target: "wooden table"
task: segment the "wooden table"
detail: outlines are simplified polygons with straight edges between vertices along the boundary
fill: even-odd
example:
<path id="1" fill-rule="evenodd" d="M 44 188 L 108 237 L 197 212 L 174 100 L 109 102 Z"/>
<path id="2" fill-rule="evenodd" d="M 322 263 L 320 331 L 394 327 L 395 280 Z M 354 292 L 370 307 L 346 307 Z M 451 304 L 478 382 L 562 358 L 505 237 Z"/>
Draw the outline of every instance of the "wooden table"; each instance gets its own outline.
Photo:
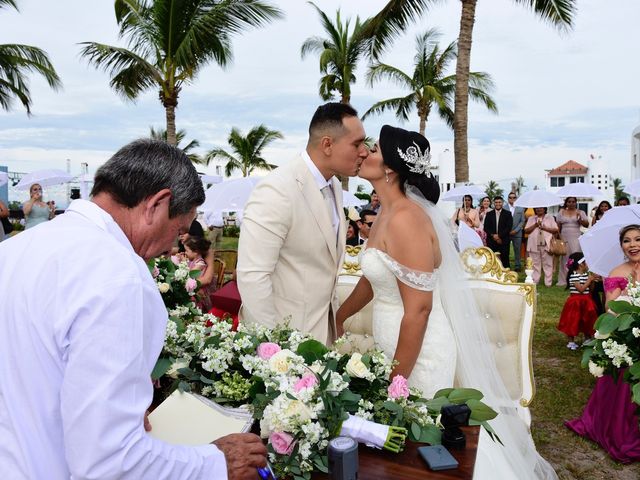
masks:
<path id="1" fill-rule="evenodd" d="M 418 453 L 417 448 L 425 445 L 408 441 L 403 452 L 396 454 L 367 447 L 361 444 L 358 451 L 359 459 L 359 467 L 358 480 L 365 480 L 433 480 L 472 479 L 474 470 L 479 434 L 479 427 L 463 427 L 466 437 L 466 448 L 462 450 L 449 450 L 459 463 L 458 468 L 454 469 L 434 472 L 429 469 L 426 463 Z M 329 476 L 321 473 L 313 474 L 313 480 L 328 480 Z"/>

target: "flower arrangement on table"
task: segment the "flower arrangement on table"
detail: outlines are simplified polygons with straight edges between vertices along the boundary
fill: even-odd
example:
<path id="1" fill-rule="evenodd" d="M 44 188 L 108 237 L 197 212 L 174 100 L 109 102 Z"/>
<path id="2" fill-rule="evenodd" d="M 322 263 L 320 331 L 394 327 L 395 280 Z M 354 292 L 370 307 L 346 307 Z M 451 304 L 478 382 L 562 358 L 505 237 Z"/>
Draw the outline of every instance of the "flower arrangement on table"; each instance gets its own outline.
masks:
<path id="1" fill-rule="evenodd" d="M 596 331 L 593 339 L 587 346 L 583 355 L 582 364 L 589 369 L 590 373 L 596 377 L 600 377 L 606 374 L 612 374 L 616 379 L 621 369 L 625 369 L 623 379 L 631 385 L 632 398 L 635 403 L 640 405 L 640 283 L 636 283 L 630 280 L 626 288 L 628 295 L 621 296 L 613 301 L 608 302 L 609 311 L 601 315 L 596 322 L 594 327 Z"/>
<path id="2" fill-rule="evenodd" d="M 227 407 L 248 409 L 260 425 L 260 433 L 268 442 L 270 460 L 278 477 L 292 477 L 297 480 L 309 479 L 313 470 L 328 471 L 327 446 L 330 439 L 339 435 L 346 435 L 360 442 L 394 452 L 402 450 L 407 437 L 412 441 L 440 444 L 441 428 L 438 420 L 442 405 L 467 403 L 471 410 L 471 424 L 483 425 L 493 437 L 493 431 L 487 422 L 496 416 L 495 412 L 481 401 L 483 393 L 472 389 L 447 389 L 437 392 L 433 399 L 424 399 L 420 390 L 410 389 L 402 376 L 389 379 L 393 364 L 383 352 L 375 349 L 363 354 L 337 352 L 345 339 L 340 339 L 330 348 L 285 324 L 270 329 L 260 325 L 242 324 L 234 332 L 231 321 L 201 312 L 193 301 L 193 292 L 185 287 L 189 279 L 195 279 L 185 262 L 174 262 L 170 259 L 158 259 L 148 264 L 169 312 L 164 348 L 152 375 L 156 379 L 161 377 L 170 378 L 174 387 L 202 395 Z"/>

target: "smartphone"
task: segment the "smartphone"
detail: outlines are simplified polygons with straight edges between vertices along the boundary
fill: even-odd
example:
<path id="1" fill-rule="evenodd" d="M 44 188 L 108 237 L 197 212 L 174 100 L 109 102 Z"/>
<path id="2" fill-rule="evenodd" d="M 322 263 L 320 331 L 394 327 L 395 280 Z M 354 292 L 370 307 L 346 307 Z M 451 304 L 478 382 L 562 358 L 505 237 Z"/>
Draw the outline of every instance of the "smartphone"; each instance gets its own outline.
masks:
<path id="1" fill-rule="evenodd" d="M 443 445 L 434 445 L 432 446 L 428 446 L 420 447 L 417 449 L 422 458 L 424 459 L 431 470 L 436 471 L 451 469 L 454 469 L 458 467 L 458 462 Z"/>

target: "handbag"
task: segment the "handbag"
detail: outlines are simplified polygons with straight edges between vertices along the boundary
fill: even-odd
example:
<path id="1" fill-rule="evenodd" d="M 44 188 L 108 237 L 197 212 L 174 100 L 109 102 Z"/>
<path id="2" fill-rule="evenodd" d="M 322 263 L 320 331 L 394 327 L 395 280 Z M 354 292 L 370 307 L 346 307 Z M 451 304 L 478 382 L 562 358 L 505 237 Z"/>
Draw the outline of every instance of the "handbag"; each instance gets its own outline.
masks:
<path id="1" fill-rule="evenodd" d="M 562 240 L 557 236 L 553 236 L 550 241 L 549 254 L 556 256 L 563 256 L 567 254 L 567 245 L 566 241 Z"/>
<path id="2" fill-rule="evenodd" d="M 12 224 L 9 220 L 8 217 L 4 217 L 0 219 L 2 221 L 2 225 L 4 232 L 5 236 L 11 233 L 14 229 Z"/>

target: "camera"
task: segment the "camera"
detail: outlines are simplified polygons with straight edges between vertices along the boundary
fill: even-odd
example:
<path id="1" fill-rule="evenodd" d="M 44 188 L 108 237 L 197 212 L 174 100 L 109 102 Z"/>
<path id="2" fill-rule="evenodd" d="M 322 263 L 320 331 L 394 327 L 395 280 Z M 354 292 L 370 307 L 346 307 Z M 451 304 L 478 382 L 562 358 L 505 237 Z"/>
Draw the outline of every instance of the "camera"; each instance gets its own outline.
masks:
<path id="1" fill-rule="evenodd" d="M 451 405 L 446 405 L 441 408 L 441 423 L 444 428 L 442 435 L 442 445 L 450 449 L 463 449 L 466 445 L 466 438 L 460 427 L 468 425 L 471 412 L 470 408 L 465 404 L 459 405 L 453 404 Z"/>

